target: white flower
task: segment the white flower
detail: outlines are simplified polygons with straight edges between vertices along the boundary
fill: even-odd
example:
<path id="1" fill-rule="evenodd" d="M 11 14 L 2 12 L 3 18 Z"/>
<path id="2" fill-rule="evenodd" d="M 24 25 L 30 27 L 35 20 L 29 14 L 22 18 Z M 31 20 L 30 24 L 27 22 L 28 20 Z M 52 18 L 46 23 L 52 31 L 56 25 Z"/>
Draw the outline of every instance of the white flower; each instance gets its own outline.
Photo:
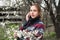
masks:
<path id="1" fill-rule="evenodd" d="M 17 31 L 17 35 L 20 39 L 21 37 L 22 32 L 21 31 Z"/>
<path id="2" fill-rule="evenodd" d="M 14 29 L 15 28 L 12 28 L 12 32 Z"/>
<path id="3" fill-rule="evenodd" d="M 6 30 L 7 34 L 11 34 L 10 33 L 9 29 L 7 32 Z"/>
<path id="4" fill-rule="evenodd" d="M 12 36 L 9 36 L 10 39 L 12 39 Z"/>

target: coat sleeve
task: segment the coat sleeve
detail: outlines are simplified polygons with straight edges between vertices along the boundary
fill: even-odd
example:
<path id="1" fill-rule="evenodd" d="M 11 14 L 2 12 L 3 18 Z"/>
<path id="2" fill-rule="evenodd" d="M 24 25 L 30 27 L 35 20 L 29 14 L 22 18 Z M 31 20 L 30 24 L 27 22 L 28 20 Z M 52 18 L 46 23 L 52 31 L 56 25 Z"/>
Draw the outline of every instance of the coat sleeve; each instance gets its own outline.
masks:
<path id="1" fill-rule="evenodd" d="M 25 29 L 21 26 L 20 25 L 19 30 L 22 30 Z"/>
<path id="2" fill-rule="evenodd" d="M 38 33 L 35 35 L 38 36 L 43 35 L 44 31 L 44 25 L 39 23 L 35 25 L 36 29 L 34 30 L 38 30 Z"/>
<path id="3" fill-rule="evenodd" d="M 19 27 L 19 30 L 23 30 L 26 29 L 26 26 L 28 22 L 26 21 L 24 21 L 23 25 Z"/>

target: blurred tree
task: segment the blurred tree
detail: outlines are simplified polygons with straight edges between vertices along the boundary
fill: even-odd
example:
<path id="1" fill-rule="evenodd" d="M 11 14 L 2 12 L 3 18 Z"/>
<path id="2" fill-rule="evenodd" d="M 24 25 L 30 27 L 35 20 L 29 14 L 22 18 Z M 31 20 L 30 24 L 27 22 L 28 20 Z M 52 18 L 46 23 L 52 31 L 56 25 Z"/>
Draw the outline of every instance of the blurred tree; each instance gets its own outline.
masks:
<path id="1" fill-rule="evenodd" d="M 47 10 L 50 14 L 52 20 L 55 27 L 55 30 L 57 38 L 60 38 L 60 30 L 59 32 L 60 28 L 60 7 L 59 9 L 60 5 L 60 0 L 59 1 L 57 6 L 55 1 L 57 0 L 44 0 L 47 5 Z M 56 10 L 55 9 L 56 12 L 54 14 L 53 6 L 54 6 Z"/>

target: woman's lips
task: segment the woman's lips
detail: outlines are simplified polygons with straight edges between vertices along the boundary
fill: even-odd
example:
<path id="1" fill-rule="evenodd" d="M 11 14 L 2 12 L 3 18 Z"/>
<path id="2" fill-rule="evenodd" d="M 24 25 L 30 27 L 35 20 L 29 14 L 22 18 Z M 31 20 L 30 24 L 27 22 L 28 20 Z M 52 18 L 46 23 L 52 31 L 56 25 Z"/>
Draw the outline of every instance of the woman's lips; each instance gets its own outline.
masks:
<path id="1" fill-rule="evenodd" d="M 32 16 L 34 16 L 33 14 Z"/>

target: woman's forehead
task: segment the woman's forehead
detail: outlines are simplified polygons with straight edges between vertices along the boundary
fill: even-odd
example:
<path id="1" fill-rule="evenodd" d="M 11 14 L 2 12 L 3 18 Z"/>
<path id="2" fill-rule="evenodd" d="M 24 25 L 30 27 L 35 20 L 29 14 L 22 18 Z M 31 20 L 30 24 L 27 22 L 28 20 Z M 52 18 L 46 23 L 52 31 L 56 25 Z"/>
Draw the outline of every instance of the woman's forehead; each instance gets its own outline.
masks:
<path id="1" fill-rule="evenodd" d="M 31 6 L 30 9 L 33 10 L 31 9 L 36 9 L 37 11 L 37 7 L 35 6 Z"/>

